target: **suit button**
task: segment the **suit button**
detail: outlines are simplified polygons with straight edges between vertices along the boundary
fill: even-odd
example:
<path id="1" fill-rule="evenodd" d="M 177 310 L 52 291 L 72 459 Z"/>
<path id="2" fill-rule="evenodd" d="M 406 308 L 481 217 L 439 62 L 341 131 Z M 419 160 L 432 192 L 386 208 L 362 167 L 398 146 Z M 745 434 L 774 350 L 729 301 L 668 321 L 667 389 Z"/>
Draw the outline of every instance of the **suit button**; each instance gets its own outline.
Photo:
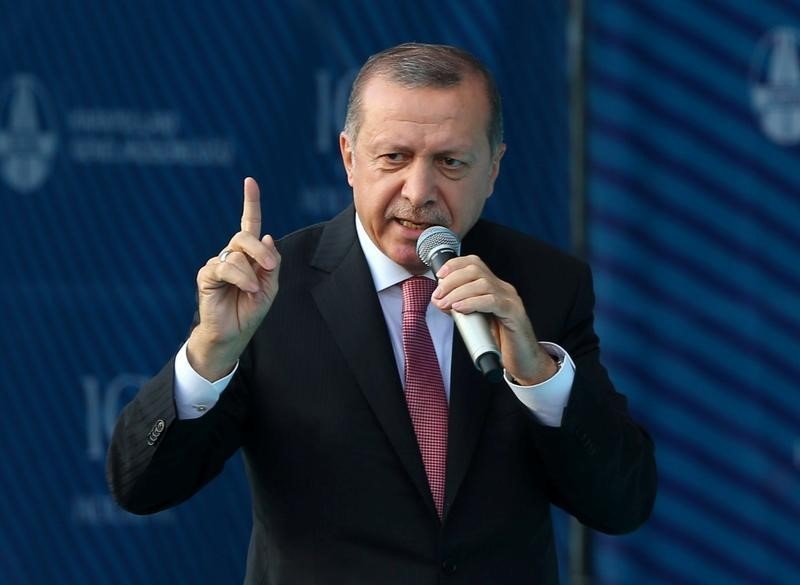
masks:
<path id="1" fill-rule="evenodd" d="M 442 569 L 443 573 L 448 574 L 453 574 L 457 571 L 457 566 L 455 562 L 449 560 L 445 560 L 442 564 Z"/>
<path id="2" fill-rule="evenodd" d="M 156 423 L 153 426 L 147 439 L 147 444 L 152 447 L 158 440 L 161 434 L 165 428 L 165 421 L 162 419 L 157 419 Z"/>

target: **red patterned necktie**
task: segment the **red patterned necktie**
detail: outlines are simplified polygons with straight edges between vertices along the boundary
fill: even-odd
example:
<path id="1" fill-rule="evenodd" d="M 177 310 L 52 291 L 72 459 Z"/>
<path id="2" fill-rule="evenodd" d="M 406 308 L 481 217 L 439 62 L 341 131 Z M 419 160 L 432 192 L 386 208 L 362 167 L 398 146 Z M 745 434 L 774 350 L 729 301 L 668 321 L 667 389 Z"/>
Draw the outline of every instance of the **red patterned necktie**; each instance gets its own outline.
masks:
<path id="1" fill-rule="evenodd" d="M 436 508 L 440 518 L 443 514 L 448 424 L 448 408 L 443 381 L 432 340 L 425 319 L 425 313 L 436 284 L 433 280 L 420 276 L 415 276 L 403 282 L 402 338 L 405 357 L 405 396 Z"/>

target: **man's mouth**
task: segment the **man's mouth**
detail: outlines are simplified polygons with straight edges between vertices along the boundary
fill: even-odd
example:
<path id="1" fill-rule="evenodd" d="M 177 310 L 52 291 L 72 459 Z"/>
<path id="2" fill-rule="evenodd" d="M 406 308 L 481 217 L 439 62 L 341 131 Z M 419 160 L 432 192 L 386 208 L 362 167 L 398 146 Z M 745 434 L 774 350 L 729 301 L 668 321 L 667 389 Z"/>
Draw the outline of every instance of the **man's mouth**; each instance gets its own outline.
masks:
<path id="1" fill-rule="evenodd" d="M 398 223 L 407 228 L 418 230 L 423 230 L 429 227 L 432 224 L 422 223 L 418 223 L 412 222 L 408 220 L 397 218 Z"/>

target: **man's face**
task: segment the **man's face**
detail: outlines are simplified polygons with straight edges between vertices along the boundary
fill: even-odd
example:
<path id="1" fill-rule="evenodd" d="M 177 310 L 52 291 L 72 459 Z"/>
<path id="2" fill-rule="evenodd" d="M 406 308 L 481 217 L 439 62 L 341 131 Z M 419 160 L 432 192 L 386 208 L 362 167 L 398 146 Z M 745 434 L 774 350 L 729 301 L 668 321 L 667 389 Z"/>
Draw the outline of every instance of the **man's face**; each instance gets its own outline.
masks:
<path id="1" fill-rule="evenodd" d="M 340 146 L 349 184 L 353 187 L 355 209 L 369 237 L 384 254 L 413 273 L 424 273 L 427 269 L 416 255 L 416 241 L 423 230 L 433 225 L 443 225 L 462 238 L 478 219 L 487 198 L 491 195 L 505 145 L 501 146 L 492 158 L 488 138 L 489 104 L 482 81 L 476 77 L 468 77 L 457 86 L 446 88 L 406 88 L 379 77 L 374 77 L 363 87 L 361 125 L 355 144 L 343 132 L 340 137 Z"/>

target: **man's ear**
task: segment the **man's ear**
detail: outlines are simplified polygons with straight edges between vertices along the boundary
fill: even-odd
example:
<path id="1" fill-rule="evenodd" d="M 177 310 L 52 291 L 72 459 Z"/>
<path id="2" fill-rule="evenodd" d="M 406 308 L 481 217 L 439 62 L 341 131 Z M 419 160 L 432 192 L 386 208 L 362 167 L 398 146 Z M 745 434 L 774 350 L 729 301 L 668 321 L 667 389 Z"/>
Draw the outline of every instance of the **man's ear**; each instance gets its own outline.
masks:
<path id="1" fill-rule="evenodd" d="M 352 187 L 353 186 L 352 171 L 354 160 L 353 149 L 353 145 L 345 132 L 341 132 L 339 138 L 340 148 L 343 164 L 346 172 L 348 184 Z"/>
<path id="2" fill-rule="evenodd" d="M 490 165 L 488 185 L 487 199 L 492 195 L 494 188 L 494 184 L 499 174 L 501 160 L 505 153 L 507 144 L 503 143 L 498 146 L 498 148 L 492 159 Z"/>

